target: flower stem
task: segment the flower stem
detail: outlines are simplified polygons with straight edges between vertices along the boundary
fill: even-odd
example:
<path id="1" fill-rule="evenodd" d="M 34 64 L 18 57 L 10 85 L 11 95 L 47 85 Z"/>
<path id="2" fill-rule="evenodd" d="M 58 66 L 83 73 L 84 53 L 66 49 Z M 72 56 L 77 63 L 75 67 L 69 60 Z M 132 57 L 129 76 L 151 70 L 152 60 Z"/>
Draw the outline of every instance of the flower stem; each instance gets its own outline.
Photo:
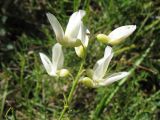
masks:
<path id="1" fill-rule="evenodd" d="M 84 63 L 84 60 L 83 60 L 80 66 L 77 76 L 76 75 L 74 82 L 73 80 L 73 84 L 69 95 L 67 100 L 68 102 L 69 105 L 71 101 L 72 101 L 73 95 L 74 92 L 78 83 L 79 78 L 82 72 Z"/>
<path id="2" fill-rule="evenodd" d="M 83 59 L 80 66 L 79 70 L 73 82 L 71 90 L 67 99 L 67 100 L 66 104 L 65 104 L 63 109 L 59 118 L 59 120 L 61 120 L 63 116 L 67 110 L 72 100 L 74 92 L 77 86 L 79 78 L 82 73 L 83 69 L 83 66 L 85 62 L 85 59 Z"/>
<path id="3" fill-rule="evenodd" d="M 63 116 L 68 108 L 68 106 L 64 105 L 64 107 L 59 118 L 59 120 L 61 120 Z"/>

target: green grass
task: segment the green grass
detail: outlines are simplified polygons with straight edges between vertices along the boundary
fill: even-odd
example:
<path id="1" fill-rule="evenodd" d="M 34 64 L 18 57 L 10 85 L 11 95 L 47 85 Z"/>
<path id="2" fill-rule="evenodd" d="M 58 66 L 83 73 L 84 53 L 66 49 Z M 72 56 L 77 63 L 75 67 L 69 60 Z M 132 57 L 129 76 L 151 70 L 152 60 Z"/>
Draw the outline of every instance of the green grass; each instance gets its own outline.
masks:
<path id="1" fill-rule="evenodd" d="M 127 79 L 115 83 L 109 86 L 96 89 L 91 89 L 79 84 L 74 94 L 69 111 L 64 116 L 64 120 L 85 120 L 89 119 L 110 120 L 158 120 L 160 117 L 160 54 L 159 50 L 160 48 L 159 36 L 160 32 L 160 9 L 158 0 L 153 1 L 147 0 L 98 0 L 76 0 L 72 1 L 66 0 L 49 1 L 45 0 L 43 2 L 35 1 L 22 2 L 14 0 L 13 1 L 7 0 L 9 1 L 0 2 L 1 9 L 0 24 L 0 103 L 0 119 L 13 120 L 52 120 L 58 118 L 63 107 L 64 94 L 68 95 L 71 88 L 72 78 L 55 78 L 48 75 L 44 69 L 40 60 L 39 51 L 51 56 L 51 47 L 56 43 L 55 36 L 45 15 L 46 12 L 51 12 L 56 16 L 64 28 L 68 21 L 69 16 L 75 11 L 79 9 L 83 9 L 86 10 L 87 14 L 84 19 L 84 21 L 91 33 L 87 56 L 85 65 L 85 68 L 92 68 L 96 61 L 103 56 L 104 49 L 106 45 L 98 42 L 95 37 L 99 33 L 103 33 L 107 34 L 115 28 L 119 26 L 130 24 L 137 24 L 137 31 L 122 44 L 114 47 L 115 55 L 109 67 L 110 72 L 127 70 L 128 71 L 132 70 L 132 75 Z M 78 70 L 80 62 L 80 58 L 77 58 L 73 48 L 64 48 L 65 58 L 65 68 L 68 68 L 74 76 Z M 96 111 L 102 103 L 102 107 L 99 113 L 95 116 Z M 144 59 L 143 56 L 149 48 L 150 48 Z M 153 47 L 148 47 L 154 42 Z M 137 65 L 138 60 L 142 61 Z"/>

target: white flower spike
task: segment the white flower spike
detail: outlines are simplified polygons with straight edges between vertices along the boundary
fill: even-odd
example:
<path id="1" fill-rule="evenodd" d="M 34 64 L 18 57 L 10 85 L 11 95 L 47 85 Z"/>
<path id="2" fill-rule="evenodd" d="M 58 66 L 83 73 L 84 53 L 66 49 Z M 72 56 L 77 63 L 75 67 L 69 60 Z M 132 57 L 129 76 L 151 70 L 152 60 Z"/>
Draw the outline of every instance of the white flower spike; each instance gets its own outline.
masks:
<path id="1" fill-rule="evenodd" d="M 44 67 L 49 75 L 52 76 L 57 76 L 64 77 L 68 75 L 69 73 L 70 72 L 66 69 L 62 69 L 64 61 L 64 57 L 62 49 L 62 46 L 58 43 L 57 43 L 53 46 L 52 51 L 52 61 L 50 61 L 50 60 L 45 54 L 41 53 L 39 53 L 40 55 L 40 57 L 44 66 Z"/>
<path id="2" fill-rule="evenodd" d="M 104 43 L 108 43 L 112 45 L 116 45 L 122 42 L 133 33 L 136 29 L 136 25 L 125 25 L 127 26 L 122 26 L 117 28 L 114 30 L 108 35 L 102 34 L 98 34 L 97 37 L 98 40 Z"/>
<path id="3" fill-rule="evenodd" d="M 80 82 L 84 83 L 86 86 L 91 87 L 95 87 L 106 86 L 125 77 L 129 75 L 129 73 L 127 72 L 121 72 L 115 73 L 106 77 L 105 78 L 105 74 L 109 65 L 110 62 L 113 56 L 113 52 L 111 47 L 107 46 L 105 49 L 104 57 L 97 61 L 92 71 L 90 69 L 89 72 L 89 77 L 85 77 L 80 80 Z"/>
<path id="4" fill-rule="evenodd" d="M 81 10 L 78 11 L 72 14 L 70 18 L 67 26 L 66 29 L 65 34 L 64 32 L 61 25 L 57 19 L 53 14 L 49 13 L 46 14 L 49 21 L 55 33 L 57 41 L 58 42 L 62 45 L 66 46 L 67 47 L 76 47 L 80 46 L 83 42 L 82 40 L 78 38 L 78 35 L 83 33 L 80 33 L 84 31 L 80 30 L 82 26 L 81 27 L 82 23 L 82 18 L 84 17 L 85 13 L 85 11 Z"/>

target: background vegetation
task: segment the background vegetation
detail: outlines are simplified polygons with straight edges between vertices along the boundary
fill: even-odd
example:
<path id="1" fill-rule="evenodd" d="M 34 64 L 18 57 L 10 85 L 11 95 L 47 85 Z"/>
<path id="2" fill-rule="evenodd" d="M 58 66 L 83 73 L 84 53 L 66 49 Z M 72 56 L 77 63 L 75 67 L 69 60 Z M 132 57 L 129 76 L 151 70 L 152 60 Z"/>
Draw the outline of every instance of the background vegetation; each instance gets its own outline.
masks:
<path id="1" fill-rule="evenodd" d="M 104 49 L 106 45 L 100 43 L 96 41 L 96 34 L 101 33 L 108 33 L 115 28 L 123 25 L 132 24 L 138 25 L 135 33 L 122 44 L 113 48 L 117 51 L 109 67 L 110 71 L 128 71 L 132 70 L 132 74 L 129 79 L 104 87 L 97 89 L 89 89 L 82 85 L 79 85 L 75 93 L 71 108 L 65 115 L 65 119 L 81 120 L 85 120 L 94 118 L 95 111 L 98 109 L 97 105 L 103 104 L 97 119 L 106 120 L 160 120 L 160 114 L 160 47 L 160 0 L 80 0 L 71 1 L 67 0 L 56 0 L 52 1 L 48 0 L 2 0 L 0 3 L 0 72 L 0 119 L 17 120 L 50 120 L 55 119 L 59 116 L 60 112 L 63 108 L 63 93 L 67 94 L 71 87 L 71 79 L 67 78 L 56 80 L 55 78 L 48 76 L 42 65 L 39 55 L 39 52 L 44 52 L 51 56 L 51 48 L 56 41 L 55 36 L 45 14 L 49 12 L 53 13 L 64 27 L 66 26 L 69 16 L 75 11 L 82 8 L 88 12 L 84 20 L 91 33 L 91 41 L 90 42 L 87 60 L 85 66 L 91 69 L 97 60 L 102 57 Z M 73 49 L 64 49 L 65 55 L 65 67 L 69 69 L 75 74 L 73 71 L 77 71 L 80 59 L 76 55 Z M 140 61 L 140 65 L 135 61 Z M 151 45 L 151 49 L 147 50 Z"/>

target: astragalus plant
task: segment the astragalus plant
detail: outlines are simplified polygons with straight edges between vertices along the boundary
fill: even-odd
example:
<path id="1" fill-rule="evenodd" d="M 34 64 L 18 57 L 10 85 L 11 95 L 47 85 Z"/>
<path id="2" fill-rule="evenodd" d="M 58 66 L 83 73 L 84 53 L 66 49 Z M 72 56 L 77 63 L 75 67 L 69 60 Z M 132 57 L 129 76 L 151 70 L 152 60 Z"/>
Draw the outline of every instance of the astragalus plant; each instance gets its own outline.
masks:
<path id="1" fill-rule="evenodd" d="M 73 76 L 73 81 L 71 89 L 69 93 L 68 97 L 65 97 L 64 102 L 64 107 L 59 118 L 60 119 L 62 119 L 65 113 L 68 109 L 72 100 L 74 92 L 77 87 L 78 83 L 82 83 L 83 84 L 87 87 L 97 88 L 98 87 L 104 87 L 129 75 L 126 71 L 115 73 L 105 75 L 110 62 L 114 54 L 112 47 L 107 45 L 104 51 L 104 56 L 96 62 L 94 67 L 92 68 L 94 69 L 84 68 L 83 64 L 87 61 L 85 61 L 87 54 L 87 49 L 89 42 L 89 36 L 90 32 L 89 31 L 83 23 L 82 19 L 85 14 L 85 11 L 81 10 L 78 11 L 72 14 L 67 25 L 65 33 L 64 32 L 59 22 L 55 16 L 50 13 L 47 13 L 47 16 L 50 23 L 55 33 L 57 42 L 59 42 L 54 45 L 53 44 L 52 53 L 52 62 L 45 54 L 41 53 L 40 52 L 40 57 L 44 66 L 44 67 L 49 75 L 55 77 L 66 77 L 67 75 L 74 76 L 68 70 L 63 68 L 63 63 L 65 59 L 63 53 L 62 47 L 72 47 L 74 48 L 77 55 L 77 56 L 81 58 L 81 62 L 78 73 L 74 78 Z M 97 35 L 97 40 L 110 45 L 120 44 L 123 41 L 135 31 L 136 27 L 135 25 L 126 25 L 128 26 L 123 26 L 118 28 L 113 31 L 108 35 L 102 34 Z M 85 71 L 87 73 L 84 75 Z"/>

